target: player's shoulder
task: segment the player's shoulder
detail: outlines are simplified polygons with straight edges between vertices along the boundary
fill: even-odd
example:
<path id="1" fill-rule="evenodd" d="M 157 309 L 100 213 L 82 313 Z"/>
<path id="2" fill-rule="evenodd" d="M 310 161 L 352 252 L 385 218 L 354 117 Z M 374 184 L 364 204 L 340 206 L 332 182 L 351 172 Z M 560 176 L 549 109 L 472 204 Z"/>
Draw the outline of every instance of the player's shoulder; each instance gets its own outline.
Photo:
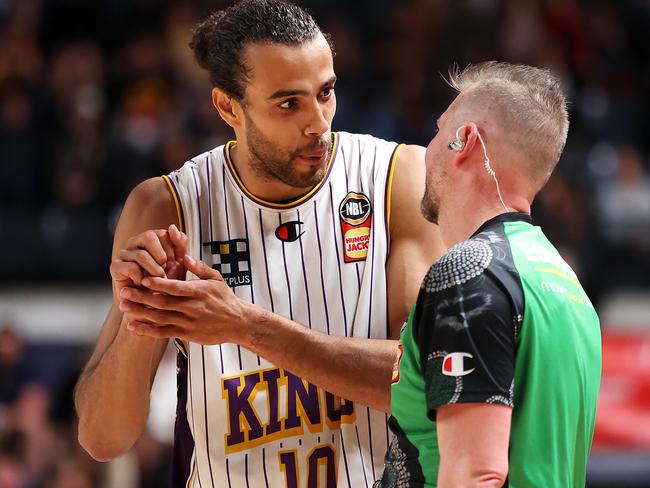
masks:
<path id="1" fill-rule="evenodd" d="M 135 214 L 143 216 L 161 213 L 168 213 L 169 209 L 174 209 L 173 198 L 169 190 L 165 177 L 154 177 L 143 181 L 133 188 L 128 197 L 125 205 L 125 209 Z"/>

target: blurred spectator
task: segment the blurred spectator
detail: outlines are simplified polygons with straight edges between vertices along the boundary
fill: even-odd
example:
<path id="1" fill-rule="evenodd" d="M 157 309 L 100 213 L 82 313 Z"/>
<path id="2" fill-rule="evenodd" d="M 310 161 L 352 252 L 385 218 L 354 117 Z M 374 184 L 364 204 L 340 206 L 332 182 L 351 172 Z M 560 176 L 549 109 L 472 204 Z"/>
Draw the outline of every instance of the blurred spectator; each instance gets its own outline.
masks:
<path id="1" fill-rule="evenodd" d="M 616 152 L 615 169 L 613 177 L 602 180 L 597 187 L 596 202 L 600 217 L 598 229 L 607 244 L 607 254 L 610 258 L 608 267 L 611 285 L 627 287 L 636 286 L 648 286 L 650 273 L 650 178 L 638 150 L 630 146 L 620 146 Z"/>
<path id="2" fill-rule="evenodd" d="M 0 407 L 15 403 L 18 398 L 23 387 L 33 381 L 33 373 L 25 361 L 23 355 L 23 344 L 21 339 L 12 329 L 10 325 L 7 323 L 0 327 Z"/>

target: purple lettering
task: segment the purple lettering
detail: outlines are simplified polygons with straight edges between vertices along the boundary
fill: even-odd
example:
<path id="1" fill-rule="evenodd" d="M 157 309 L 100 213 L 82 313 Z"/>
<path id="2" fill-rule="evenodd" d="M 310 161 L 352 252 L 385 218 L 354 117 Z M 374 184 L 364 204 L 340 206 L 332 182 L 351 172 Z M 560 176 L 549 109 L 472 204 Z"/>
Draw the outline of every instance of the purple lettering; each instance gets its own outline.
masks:
<path id="1" fill-rule="evenodd" d="M 296 451 L 288 451 L 286 452 L 280 452 L 279 455 L 281 467 L 280 469 L 285 472 L 286 482 L 286 488 L 298 488 L 298 476 L 296 455 Z"/>
<path id="2" fill-rule="evenodd" d="M 332 422 L 340 422 L 342 416 L 348 416 L 354 414 L 354 405 L 352 401 L 339 398 L 329 392 L 325 392 L 326 400 L 326 411 L 328 419 Z M 339 403 L 339 407 L 337 410 L 337 403 Z"/>
<path id="3" fill-rule="evenodd" d="M 279 420 L 279 404 L 278 399 L 279 393 L 278 380 L 281 376 L 280 369 L 273 369 L 262 372 L 263 379 L 268 385 L 269 417 L 268 425 L 265 426 L 265 434 L 268 435 L 280 431 L 282 426 Z"/>
<path id="4" fill-rule="evenodd" d="M 285 370 L 288 381 L 287 389 L 288 399 L 288 414 L 284 424 L 286 429 L 297 427 L 301 425 L 301 418 L 297 412 L 297 401 L 299 400 L 311 424 L 315 425 L 320 423 L 320 410 L 318 389 L 310 383 L 307 383 L 307 389 L 301 378 Z"/>
<path id="5" fill-rule="evenodd" d="M 227 445 L 231 446 L 245 441 L 244 433 L 240 428 L 240 415 L 243 415 L 250 428 L 248 436 L 248 440 L 252 440 L 261 437 L 263 433 L 263 429 L 249 400 L 249 398 L 254 388 L 260 381 L 260 376 L 259 371 L 251 374 L 244 376 L 244 386 L 240 394 L 237 392 L 241 383 L 241 377 L 228 378 L 223 381 L 223 387 L 228 393 L 229 424 L 230 432 L 227 437 Z"/>
<path id="6" fill-rule="evenodd" d="M 322 446 L 314 450 L 308 458 L 308 473 L 307 488 L 317 488 L 322 485 L 319 482 L 319 465 L 324 461 L 326 469 L 326 481 L 325 486 L 328 488 L 336 488 L 335 458 L 333 449 L 329 446 Z"/>

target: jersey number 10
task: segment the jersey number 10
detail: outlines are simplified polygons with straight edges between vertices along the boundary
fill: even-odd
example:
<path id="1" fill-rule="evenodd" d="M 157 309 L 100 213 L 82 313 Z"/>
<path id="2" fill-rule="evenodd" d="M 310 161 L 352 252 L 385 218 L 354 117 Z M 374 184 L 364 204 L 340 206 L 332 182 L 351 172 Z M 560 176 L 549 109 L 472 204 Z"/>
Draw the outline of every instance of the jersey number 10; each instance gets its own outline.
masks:
<path id="1" fill-rule="evenodd" d="M 322 445 L 314 448 L 308 456 L 307 461 L 308 472 L 307 475 L 307 488 L 318 488 L 323 486 L 327 488 L 336 488 L 336 474 L 335 453 L 333 449 L 330 445 Z M 287 488 L 300 488 L 300 482 L 297 455 L 297 450 L 279 452 L 280 468 L 285 474 Z M 319 483 L 319 479 L 321 467 L 325 467 L 325 475 L 326 479 L 324 484 Z"/>

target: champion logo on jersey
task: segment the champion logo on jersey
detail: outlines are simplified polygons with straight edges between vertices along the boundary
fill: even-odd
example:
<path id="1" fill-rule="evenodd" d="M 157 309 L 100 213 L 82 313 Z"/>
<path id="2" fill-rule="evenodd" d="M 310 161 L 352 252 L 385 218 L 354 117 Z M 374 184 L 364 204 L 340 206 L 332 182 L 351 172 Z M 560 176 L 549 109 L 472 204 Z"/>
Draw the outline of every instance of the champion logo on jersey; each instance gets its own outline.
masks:
<path id="1" fill-rule="evenodd" d="M 304 234 L 304 230 L 302 230 L 303 222 L 299 221 L 289 221 L 282 224 L 276 228 L 275 232 L 275 236 L 280 240 L 284 242 L 291 242 L 295 241 Z"/>
<path id="2" fill-rule="evenodd" d="M 252 280 L 248 239 L 233 239 L 226 241 L 211 241 L 202 245 L 209 246 L 213 261 L 212 267 L 220 272 L 227 284 L 231 287 L 246 285 L 252 285 Z"/>
<path id="3" fill-rule="evenodd" d="M 372 220 L 372 207 L 369 198 L 365 195 L 361 193 L 349 192 L 340 203 L 339 210 L 341 229 L 343 237 L 344 257 L 344 261 L 347 263 L 365 260 L 367 256 L 370 239 L 370 232 Z"/>
<path id="4" fill-rule="evenodd" d="M 471 364 L 470 360 L 474 360 L 471 354 L 463 352 L 455 352 L 446 355 L 443 360 L 442 367 L 442 373 L 447 376 L 452 376 L 457 377 L 466 375 L 474 371 L 474 367 L 467 369 Z"/>

